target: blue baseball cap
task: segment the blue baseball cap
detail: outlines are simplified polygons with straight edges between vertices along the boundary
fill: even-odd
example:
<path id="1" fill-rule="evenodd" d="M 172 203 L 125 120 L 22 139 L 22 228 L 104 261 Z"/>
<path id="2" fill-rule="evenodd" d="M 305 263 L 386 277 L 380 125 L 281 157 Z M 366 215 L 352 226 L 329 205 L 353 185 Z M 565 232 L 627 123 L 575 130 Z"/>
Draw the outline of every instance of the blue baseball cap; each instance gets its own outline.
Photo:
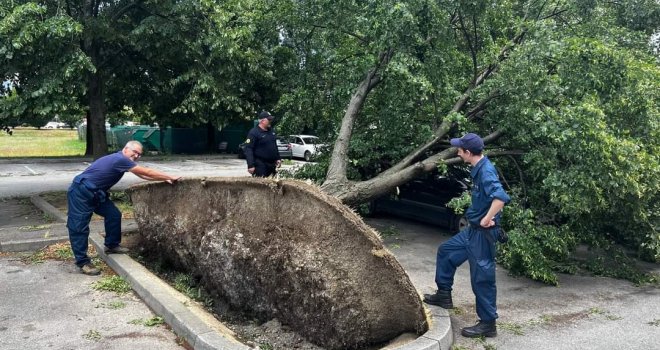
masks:
<path id="1" fill-rule="evenodd" d="M 463 137 L 459 138 L 453 138 L 450 140 L 450 144 L 455 147 L 459 147 L 469 151 L 473 153 L 480 153 L 484 147 L 484 143 L 480 136 L 476 134 L 472 133 L 466 133 Z"/>

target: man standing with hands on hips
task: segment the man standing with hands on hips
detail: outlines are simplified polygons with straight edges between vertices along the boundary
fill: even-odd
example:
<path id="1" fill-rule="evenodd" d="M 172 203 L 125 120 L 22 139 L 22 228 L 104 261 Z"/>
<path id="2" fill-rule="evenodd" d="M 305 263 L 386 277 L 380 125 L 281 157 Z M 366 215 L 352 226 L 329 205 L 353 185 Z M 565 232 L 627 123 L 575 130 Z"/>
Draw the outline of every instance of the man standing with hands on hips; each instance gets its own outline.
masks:
<path id="1" fill-rule="evenodd" d="M 67 225 L 71 246 L 75 259 L 75 263 L 83 274 L 92 275 L 100 275 L 100 270 L 93 265 L 87 254 L 89 233 L 89 225 L 93 212 L 104 217 L 105 233 L 105 253 L 127 253 L 129 249 L 120 246 L 121 238 L 121 213 L 109 198 L 108 191 L 113 186 L 122 178 L 125 172 L 131 172 L 141 178 L 146 180 L 165 181 L 171 184 L 179 180 L 180 176 L 171 176 L 156 170 L 137 165 L 137 160 L 141 157 L 143 150 L 142 144 L 137 141 L 129 141 L 121 151 L 99 158 L 80 174 L 75 177 L 67 193 L 68 211 Z"/>
<path id="2" fill-rule="evenodd" d="M 259 115 L 259 121 L 258 125 L 250 130 L 246 141 L 244 151 L 247 163 L 248 172 L 254 176 L 259 177 L 267 177 L 276 174 L 276 168 L 281 167 L 281 158 L 277 147 L 276 138 L 276 133 L 272 131 L 271 124 L 274 118 L 268 111 L 262 111 Z"/>
<path id="3" fill-rule="evenodd" d="M 447 309 L 453 308 L 451 293 L 456 268 L 468 259 L 470 267 L 471 286 L 476 298 L 476 309 L 479 321 L 475 326 L 463 328 L 461 334 L 466 337 L 493 337 L 497 336 L 496 325 L 497 314 L 496 303 L 496 287 L 495 272 L 496 242 L 500 233 L 501 209 L 511 200 L 501 185 L 495 167 L 482 153 L 484 146 L 483 140 L 475 133 L 468 133 L 462 137 L 451 139 L 451 145 L 458 148 L 458 156 L 465 162 L 472 166 L 471 175 L 473 182 L 471 194 L 471 204 L 465 214 L 469 222 L 469 226 L 439 246 L 437 253 L 435 282 L 438 288 L 436 294 L 424 294 L 424 302 Z"/>

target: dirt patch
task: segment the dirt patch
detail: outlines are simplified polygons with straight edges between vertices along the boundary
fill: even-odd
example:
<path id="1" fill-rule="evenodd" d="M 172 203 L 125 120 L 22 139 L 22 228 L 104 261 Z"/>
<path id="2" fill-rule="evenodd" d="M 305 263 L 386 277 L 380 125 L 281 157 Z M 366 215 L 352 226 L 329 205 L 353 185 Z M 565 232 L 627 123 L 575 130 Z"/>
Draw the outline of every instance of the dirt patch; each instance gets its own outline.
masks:
<path id="1" fill-rule="evenodd" d="M 279 329 L 280 322 L 312 342 L 328 349 L 354 349 L 385 342 L 407 331 L 420 334 L 427 330 L 427 322 L 420 298 L 404 270 L 385 247 L 375 231 L 364 224 L 358 216 L 335 199 L 322 193 L 316 188 L 297 181 L 279 181 L 239 178 L 215 178 L 211 179 L 185 179 L 174 186 L 160 183 L 140 184 L 130 189 L 140 230 L 148 247 L 171 259 L 174 264 L 200 278 L 202 284 L 218 299 L 224 300 L 230 309 L 239 310 L 262 329 L 256 336 Z"/>
<path id="2" fill-rule="evenodd" d="M 54 220 L 46 215 L 39 209 L 33 205 L 27 197 L 19 197 L 15 198 L 0 198 L 0 228 L 7 227 L 30 227 L 48 224 L 54 221 Z"/>

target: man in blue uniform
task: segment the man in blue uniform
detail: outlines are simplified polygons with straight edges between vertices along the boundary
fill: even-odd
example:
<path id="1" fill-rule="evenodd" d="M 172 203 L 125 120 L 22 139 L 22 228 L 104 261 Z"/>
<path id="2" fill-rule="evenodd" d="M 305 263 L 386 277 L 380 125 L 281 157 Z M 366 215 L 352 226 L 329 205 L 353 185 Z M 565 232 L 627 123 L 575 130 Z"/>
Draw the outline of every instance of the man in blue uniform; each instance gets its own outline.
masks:
<path id="1" fill-rule="evenodd" d="M 259 124 L 249 131 L 244 151 L 247 163 L 248 172 L 254 176 L 261 177 L 267 177 L 276 174 L 276 168 L 279 168 L 281 164 L 281 158 L 277 149 L 276 136 L 275 132 L 271 129 L 271 123 L 274 118 L 269 112 L 263 111 L 259 115 Z"/>
<path id="2" fill-rule="evenodd" d="M 82 273 L 89 275 L 98 275 L 101 271 L 93 266 L 87 254 L 89 233 L 89 225 L 93 212 L 104 217 L 105 235 L 105 253 L 127 253 L 128 249 L 120 246 L 121 238 L 121 213 L 108 197 L 108 190 L 119 181 L 127 171 L 132 173 L 145 180 L 156 180 L 165 181 L 172 184 L 181 178 L 179 177 L 171 176 L 156 170 L 139 166 L 135 163 L 142 155 L 143 147 L 139 141 L 129 141 L 121 151 L 100 158 L 95 161 L 82 173 L 75 177 L 67 193 L 68 209 L 68 216 L 67 225 L 70 241 L 76 264 Z"/>
<path id="3" fill-rule="evenodd" d="M 477 134 L 469 133 L 462 137 L 451 139 L 451 145 L 458 148 L 458 155 L 463 161 L 472 165 L 471 175 L 473 182 L 471 196 L 472 202 L 466 213 L 470 226 L 439 246 L 437 253 L 435 282 L 438 288 L 436 294 L 424 294 L 424 302 L 448 309 L 453 308 L 451 293 L 455 272 L 458 267 L 468 259 L 470 267 L 471 286 L 476 298 L 476 310 L 480 320 L 475 326 L 463 328 L 461 334 L 466 337 L 493 337 L 497 336 L 496 325 L 497 314 L 496 305 L 495 263 L 496 251 L 495 243 L 500 233 L 499 225 L 502 207 L 511 200 L 500 183 L 495 167 L 482 153 L 484 146 L 483 140 Z"/>

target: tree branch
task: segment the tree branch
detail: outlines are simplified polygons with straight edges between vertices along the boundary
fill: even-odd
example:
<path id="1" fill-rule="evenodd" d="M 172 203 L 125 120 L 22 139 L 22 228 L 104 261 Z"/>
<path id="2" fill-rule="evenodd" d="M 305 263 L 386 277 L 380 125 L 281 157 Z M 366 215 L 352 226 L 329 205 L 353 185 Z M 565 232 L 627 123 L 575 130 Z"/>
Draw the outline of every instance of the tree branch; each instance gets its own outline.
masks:
<path id="1" fill-rule="evenodd" d="M 354 33 L 341 29 L 339 29 L 339 32 L 348 35 L 357 39 L 364 44 L 368 44 L 368 42 L 364 37 Z M 311 25 L 316 28 L 329 29 L 334 29 L 327 26 L 320 25 L 316 24 Z"/>
<path id="2" fill-rule="evenodd" d="M 112 22 L 116 22 L 119 18 L 132 9 L 136 7 L 141 8 L 141 1 L 137 1 L 132 3 L 130 3 L 121 8 L 111 16 L 111 20 Z"/>

